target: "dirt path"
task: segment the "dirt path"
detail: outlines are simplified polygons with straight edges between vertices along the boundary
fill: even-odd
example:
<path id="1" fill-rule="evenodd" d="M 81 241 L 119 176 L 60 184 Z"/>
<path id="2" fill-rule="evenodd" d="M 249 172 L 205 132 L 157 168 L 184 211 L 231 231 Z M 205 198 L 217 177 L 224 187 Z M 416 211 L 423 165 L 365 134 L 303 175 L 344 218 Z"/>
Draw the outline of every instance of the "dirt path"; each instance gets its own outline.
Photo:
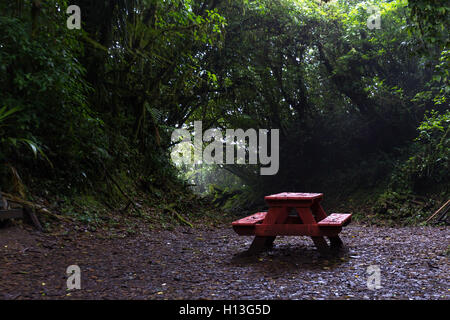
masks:
<path id="1" fill-rule="evenodd" d="M 344 229 L 342 236 L 350 251 L 340 258 L 327 260 L 319 256 L 310 239 L 305 237 L 278 237 L 274 249 L 254 257 L 244 257 L 242 254 L 251 242 L 251 237 L 239 237 L 228 227 L 209 229 L 178 228 L 173 231 L 154 231 L 122 239 L 99 239 L 94 235 L 80 233 L 74 236 L 50 236 L 16 227 L 0 229 L 0 299 L 59 299 L 63 298 L 102 299 L 450 299 L 450 279 L 448 253 L 450 235 L 447 227 L 437 228 L 426 227 L 400 228 L 368 227 L 352 224 Z M 81 290 L 66 291 L 66 268 L 74 263 L 81 268 Z M 367 288 L 367 268 L 371 265 L 379 265 L 381 272 L 381 288 L 373 291 Z"/>

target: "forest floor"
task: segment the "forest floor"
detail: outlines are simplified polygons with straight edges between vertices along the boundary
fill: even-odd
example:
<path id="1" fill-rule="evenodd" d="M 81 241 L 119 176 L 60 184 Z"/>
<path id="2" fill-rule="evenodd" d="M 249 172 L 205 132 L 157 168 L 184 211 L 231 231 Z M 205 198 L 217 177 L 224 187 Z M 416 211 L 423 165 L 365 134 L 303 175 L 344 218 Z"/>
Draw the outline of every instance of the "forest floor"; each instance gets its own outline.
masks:
<path id="1" fill-rule="evenodd" d="M 339 257 L 325 258 L 320 256 L 308 237 L 278 237 L 272 250 L 253 256 L 245 256 L 245 252 L 251 243 L 252 237 L 241 237 L 235 234 L 228 224 L 224 225 L 203 227 L 177 227 L 173 230 L 150 231 L 144 228 L 133 235 L 110 237 L 100 232 L 73 232 L 63 235 L 39 233 L 26 226 L 14 225 L 0 229 L 0 299 L 450 299 L 449 236 L 448 227 L 409 227 L 395 228 L 368 226 L 352 223 L 341 232 L 342 238 L 349 251 Z M 68 291 L 66 269 L 70 265 L 78 265 L 81 270 L 81 289 Z M 369 290 L 367 286 L 368 277 L 367 268 L 372 265 L 380 266 L 381 273 L 381 289 Z"/>

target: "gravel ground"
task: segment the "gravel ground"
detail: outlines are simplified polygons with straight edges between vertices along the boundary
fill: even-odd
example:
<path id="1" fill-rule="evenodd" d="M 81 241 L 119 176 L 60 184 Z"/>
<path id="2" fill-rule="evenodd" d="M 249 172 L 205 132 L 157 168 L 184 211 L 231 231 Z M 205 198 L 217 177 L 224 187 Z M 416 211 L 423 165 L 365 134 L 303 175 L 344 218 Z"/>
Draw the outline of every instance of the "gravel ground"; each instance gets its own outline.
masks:
<path id="1" fill-rule="evenodd" d="M 235 234 L 230 227 L 204 228 L 177 228 L 171 231 L 149 231 L 121 239 L 101 239 L 98 235 L 89 233 L 61 236 L 52 236 L 17 227 L 0 229 L 0 299 L 446 299 L 450 298 L 448 251 L 450 234 L 447 227 L 420 227 L 394 228 L 366 226 L 352 224 L 342 230 L 341 237 L 348 249 L 346 253 L 334 258 L 321 257 L 308 237 L 278 237 L 272 250 L 250 257 L 244 255 L 253 237 L 241 237 Z M 81 268 L 81 290 L 66 290 L 66 267 L 76 264 Z M 378 266 L 380 271 L 381 288 L 371 290 L 367 288 L 369 266 Z"/>

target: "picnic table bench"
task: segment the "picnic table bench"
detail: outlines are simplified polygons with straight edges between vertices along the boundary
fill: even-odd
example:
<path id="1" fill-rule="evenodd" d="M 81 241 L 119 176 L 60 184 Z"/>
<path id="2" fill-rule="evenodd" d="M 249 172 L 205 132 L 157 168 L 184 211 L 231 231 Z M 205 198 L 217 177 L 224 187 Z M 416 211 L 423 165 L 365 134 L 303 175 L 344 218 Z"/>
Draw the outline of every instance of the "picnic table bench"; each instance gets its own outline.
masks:
<path id="1" fill-rule="evenodd" d="M 265 200 L 269 207 L 268 212 L 259 212 L 231 223 L 235 232 L 240 235 L 254 235 L 255 237 L 248 252 L 257 252 L 272 246 L 277 235 L 292 236 L 310 236 L 318 250 L 323 253 L 343 248 L 343 243 L 338 235 L 344 226 L 351 222 L 351 214 L 345 213 L 333 213 L 327 216 L 320 203 L 323 197 L 323 193 L 291 193 L 286 192 L 267 196 L 266 195 Z M 330 247 L 328 244 L 324 237 L 328 237 L 330 241 Z"/>

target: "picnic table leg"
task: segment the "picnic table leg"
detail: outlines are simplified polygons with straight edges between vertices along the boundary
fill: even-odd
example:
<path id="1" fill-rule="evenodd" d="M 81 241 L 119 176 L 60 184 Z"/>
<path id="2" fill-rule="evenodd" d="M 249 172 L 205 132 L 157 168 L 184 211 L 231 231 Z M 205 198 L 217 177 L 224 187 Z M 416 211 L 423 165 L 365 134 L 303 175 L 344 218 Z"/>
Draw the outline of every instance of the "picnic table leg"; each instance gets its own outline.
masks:
<path id="1" fill-rule="evenodd" d="M 329 253 L 329 247 L 324 237 L 320 236 L 314 236 L 312 237 L 311 237 L 315 245 L 321 254 L 325 254 Z"/>
<path id="2" fill-rule="evenodd" d="M 267 236 L 266 239 L 265 244 L 264 244 L 267 249 L 269 249 L 273 247 L 274 240 L 276 239 L 276 236 Z"/>
<path id="3" fill-rule="evenodd" d="M 333 251 L 339 250 L 345 248 L 344 244 L 338 235 L 331 237 L 329 237 L 330 241 L 330 246 Z"/>
<path id="4" fill-rule="evenodd" d="M 317 205 L 316 207 L 311 209 L 309 208 L 298 207 L 296 208 L 298 213 L 304 224 L 316 224 L 316 221 L 313 215 L 315 213 L 315 209 L 317 209 Z M 328 254 L 329 250 L 329 248 L 328 244 L 323 236 L 312 236 L 311 238 L 313 241 L 316 247 L 322 255 L 323 254 Z"/>
<path id="5" fill-rule="evenodd" d="M 327 216 L 319 201 L 317 200 L 312 204 L 311 208 L 311 212 L 312 210 L 314 216 L 317 221 L 320 221 L 326 218 Z"/>
<path id="6" fill-rule="evenodd" d="M 267 214 L 265 219 L 264 219 L 263 223 L 268 224 L 277 224 L 284 223 L 288 216 L 289 212 L 287 207 L 270 207 Z M 259 252 L 263 250 L 272 248 L 274 240 L 276 239 L 276 236 L 255 236 L 255 237 L 248 251 L 250 253 L 255 253 Z"/>
<path id="7" fill-rule="evenodd" d="M 289 214 L 289 209 L 291 208 L 285 207 L 281 207 L 274 210 L 278 210 L 278 215 L 276 218 L 275 223 L 277 224 L 281 224 L 285 223 L 288 218 Z M 268 236 L 265 243 L 266 248 L 271 248 L 273 247 L 273 243 L 276 238 L 276 236 Z"/>
<path id="8" fill-rule="evenodd" d="M 255 236 L 255 237 L 249 249 L 248 248 L 248 253 L 254 254 L 264 250 L 272 247 L 275 236 L 266 237 L 262 236 Z"/>

